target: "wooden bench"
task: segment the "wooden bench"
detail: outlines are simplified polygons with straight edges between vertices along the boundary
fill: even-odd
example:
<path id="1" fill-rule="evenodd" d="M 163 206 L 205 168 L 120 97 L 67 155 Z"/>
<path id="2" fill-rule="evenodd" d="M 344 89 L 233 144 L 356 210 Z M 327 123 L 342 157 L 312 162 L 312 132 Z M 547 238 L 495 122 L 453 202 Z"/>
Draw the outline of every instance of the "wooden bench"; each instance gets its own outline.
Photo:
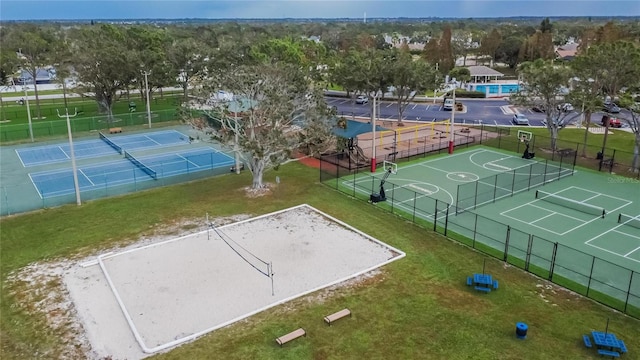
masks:
<path id="1" fill-rule="evenodd" d="M 591 348 L 592 346 L 590 339 L 588 335 L 583 335 L 583 341 L 585 345 L 587 348 Z"/>
<path id="2" fill-rule="evenodd" d="M 113 127 L 115 128 L 110 128 L 109 131 L 110 134 L 119 133 L 123 132 L 121 127 Z"/>
<path id="3" fill-rule="evenodd" d="M 616 358 L 620 357 L 620 354 L 618 352 L 601 349 L 599 349 L 598 352 L 601 355 L 608 356 L 612 356 L 610 357 Z"/>
<path id="4" fill-rule="evenodd" d="M 348 309 L 344 309 L 332 314 L 325 317 L 324 316 L 324 320 L 329 326 L 333 322 L 347 316 L 351 317 L 351 311 Z"/>
<path id="5" fill-rule="evenodd" d="M 284 344 L 300 337 L 305 336 L 306 338 L 306 332 L 303 328 L 299 328 L 299 329 L 293 331 L 276 339 L 276 341 L 280 346 L 281 348 L 283 344 Z"/>
<path id="6" fill-rule="evenodd" d="M 480 286 L 475 286 L 475 290 L 476 290 L 488 293 L 489 292 L 492 290 L 488 287 Z"/>

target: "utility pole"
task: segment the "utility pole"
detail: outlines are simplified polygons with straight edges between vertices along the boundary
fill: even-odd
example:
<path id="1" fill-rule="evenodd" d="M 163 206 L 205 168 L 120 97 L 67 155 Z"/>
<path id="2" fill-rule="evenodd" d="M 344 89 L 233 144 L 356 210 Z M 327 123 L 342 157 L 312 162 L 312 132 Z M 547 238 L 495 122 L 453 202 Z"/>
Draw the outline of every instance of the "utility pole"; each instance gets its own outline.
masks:
<path id="1" fill-rule="evenodd" d="M 68 131 L 68 135 L 72 165 L 74 183 L 76 198 L 77 205 L 80 206 L 81 204 L 81 200 L 78 179 L 77 172 L 77 168 L 75 158 L 75 154 L 73 145 L 71 125 L 70 122 L 70 118 L 77 116 L 77 107 L 73 115 L 69 115 L 68 108 L 65 108 L 65 115 L 62 117 L 57 109 L 57 113 L 60 118 L 65 117 L 66 119 Z"/>
<path id="2" fill-rule="evenodd" d="M 30 111 L 29 100 L 27 90 L 27 86 L 25 86 L 23 87 L 25 94 L 25 98 L 27 109 L 28 120 L 29 132 L 31 140 L 31 142 L 34 142 L 33 130 L 32 125 L 32 120 Z"/>
<path id="3" fill-rule="evenodd" d="M 145 78 L 146 99 L 146 108 L 147 112 L 148 124 L 149 128 L 151 128 L 151 122 L 150 101 L 150 93 L 148 85 L 148 76 L 152 73 L 144 71 L 143 74 Z"/>

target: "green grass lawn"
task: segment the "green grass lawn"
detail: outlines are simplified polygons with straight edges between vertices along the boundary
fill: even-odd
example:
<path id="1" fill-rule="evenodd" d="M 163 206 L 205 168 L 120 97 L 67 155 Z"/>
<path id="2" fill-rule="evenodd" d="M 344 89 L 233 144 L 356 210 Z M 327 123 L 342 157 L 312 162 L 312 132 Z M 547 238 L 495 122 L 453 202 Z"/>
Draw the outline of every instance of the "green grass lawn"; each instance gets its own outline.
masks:
<path id="1" fill-rule="evenodd" d="M 276 307 L 214 332 L 168 353 L 156 355 L 156 359 L 218 359 L 223 353 L 225 359 L 579 359 L 597 358 L 596 351 L 582 346 L 582 335 L 593 329 L 603 330 L 608 317 L 609 328 L 625 341 L 630 352 L 626 357 L 630 359 L 640 355 L 640 321 L 630 318 L 493 259 L 487 259 L 487 268 L 500 282 L 500 289 L 487 294 L 476 293 L 465 285 L 465 277 L 481 270 L 485 256 L 364 202 L 352 199 L 318 183 L 318 171 L 295 162 L 267 174 L 266 179 L 272 183 L 277 175 L 282 180 L 269 196 L 247 198 L 241 188 L 252 183 L 249 173 L 230 175 L 108 199 L 89 202 L 79 207 L 73 205 L 0 219 L 2 300 L 0 305 L 1 355 L 2 359 L 61 358 L 61 333 L 48 326 L 42 313 L 29 311 L 36 305 L 22 301 L 26 284 L 8 283 L 11 272 L 33 263 L 84 255 L 151 236 L 186 220 L 201 219 L 207 211 L 213 217 L 241 214 L 259 215 L 303 203 L 307 203 L 407 253 L 406 258 L 384 267 L 381 272 L 356 284 L 328 291 L 321 291 Z M 299 327 L 306 328 L 308 335 L 280 348 L 273 339 Z M 353 317 L 341 320 L 329 328 L 322 320 L 323 316 L 345 307 L 352 309 Z M 520 321 L 529 324 L 529 336 L 525 341 L 515 338 L 515 324 Z"/>
<path id="2" fill-rule="evenodd" d="M 628 152 L 633 152 L 633 148 L 635 143 L 635 138 L 634 134 L 618 129 L 611 129 L 612 133 L 608 137 L 606 146 L 609 148 L 620 150 Z M 585 130 L 584 128 L 568 128 L 562 129 L 559 133 L 559 140 L 568 141 L 578 143 L 583 143 Z M 603 144 L 603 134 L 588 133 L 587 138 L 587 146 L 595 148 L 601 148 Z M 550 138 L 549 131 L 545 128 L 525 128 L 523 127 L 518 129 L 524 130 L 532 132 L 536 136 L 540 136 Z M 599 126 L 591 124 L 590 127 Z"/>

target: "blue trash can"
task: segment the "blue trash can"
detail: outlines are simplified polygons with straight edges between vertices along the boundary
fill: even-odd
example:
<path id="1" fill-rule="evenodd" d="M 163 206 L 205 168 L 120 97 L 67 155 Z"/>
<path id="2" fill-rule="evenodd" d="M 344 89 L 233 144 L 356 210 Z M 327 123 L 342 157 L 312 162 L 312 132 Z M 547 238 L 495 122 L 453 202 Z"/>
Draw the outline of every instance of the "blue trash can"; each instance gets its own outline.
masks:
<path id="1" fill-rule="evenodd" d="M 522 322 L 518 322 L 516 325 L 516 336 L 520 339 L 525 339 L 527 334 L 528 327 L 527 324 L 526 324 Z"/>

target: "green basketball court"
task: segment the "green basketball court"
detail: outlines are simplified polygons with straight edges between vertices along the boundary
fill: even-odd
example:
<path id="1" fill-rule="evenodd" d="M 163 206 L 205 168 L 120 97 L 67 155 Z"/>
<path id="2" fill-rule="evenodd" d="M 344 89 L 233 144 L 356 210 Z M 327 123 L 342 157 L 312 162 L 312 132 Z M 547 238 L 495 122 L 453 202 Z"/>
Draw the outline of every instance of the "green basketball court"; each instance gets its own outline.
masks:
<path id="1" fill-rule="evenodd" d="M 640 276 L 632 277 L 632 271 L 640 274 L 640 193 L 637 181 L 573 167 L 573 157 L 563 163 L 535 159 L 523 159 L 520 155 L 487 147 L 477 146 L 448 155 L 444 155 L 400 165 L 389 174 L 384 184 L 385 201 L 378 202 L 376 206 L 389 207 L 391 211 L 415 218 L 420 218 L 471 240 L 475 246 L 479 243 L 499 251 L 506 256 L 519 259 L 523 267 L 542 276 L 552 273 L 589 288 L 594 289 L 624 301 L 627 293 L 631 293 L 634 306 L 640 307 Z M 359 197 L 380 193 L 380 183 L 388 169 L 386 165 L 375 174 L 363 173 L 340 178 L 339 186 Z"/>

